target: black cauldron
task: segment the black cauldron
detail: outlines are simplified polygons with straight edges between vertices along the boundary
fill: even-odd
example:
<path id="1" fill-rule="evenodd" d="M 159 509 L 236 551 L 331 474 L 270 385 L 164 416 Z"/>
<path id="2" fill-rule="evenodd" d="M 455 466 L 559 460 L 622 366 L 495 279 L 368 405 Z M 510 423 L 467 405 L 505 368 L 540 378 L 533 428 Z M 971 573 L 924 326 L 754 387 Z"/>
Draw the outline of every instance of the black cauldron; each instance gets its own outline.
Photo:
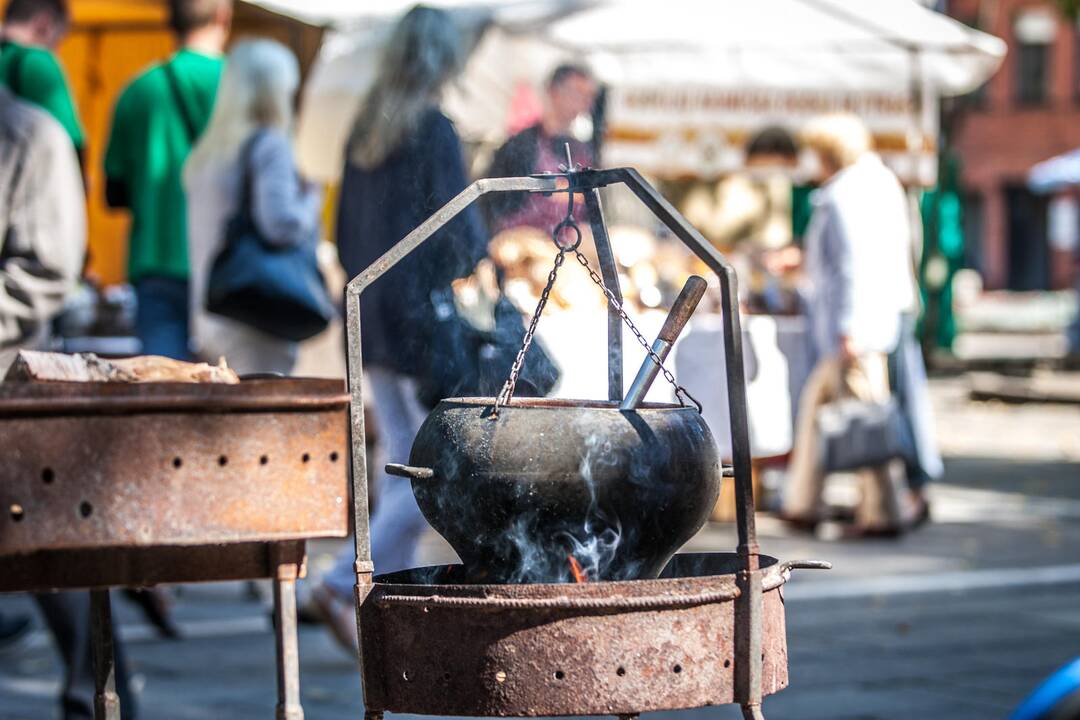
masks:
<path id="1" fill-rule="evenodd" d="M 655 578 L 675 552 L 703 526 L 717 498 L 722 473 L 714 439 L 699 411 L 684 406 L 648 404 L 635 411 L 619 411 L 617 403 L 553 399 L 515 399 L 495 415 L 490 397 L 442 400 L 426 419 L 413 444 L 409 468 L 398 466 L 394 471 L 411 477 L 414 494 L 425 517 L 459 554 L 473 582 L 559 582 L 574 579 L 576 564 L 588 580 Z"/>

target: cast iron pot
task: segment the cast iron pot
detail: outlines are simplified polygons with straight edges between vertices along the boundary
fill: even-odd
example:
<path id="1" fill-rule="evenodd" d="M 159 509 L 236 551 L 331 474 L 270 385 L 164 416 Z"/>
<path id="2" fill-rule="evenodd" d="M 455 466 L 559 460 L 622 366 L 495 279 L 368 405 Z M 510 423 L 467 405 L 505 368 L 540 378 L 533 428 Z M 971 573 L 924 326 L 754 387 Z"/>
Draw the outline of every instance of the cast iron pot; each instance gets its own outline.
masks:
<path id="1" fill-rule="evenodd" d="M 715 504 L 722 476 L 718 453 L 711 433 L 700 413 L 689 407 L 649 404 L 635 411 L 620 411 L 616 402 L 518 398 L 493 417 L 491 397 L 442 400 L 428 416 L 413 444 L 409 467 L 393 466 L 389 470 L 412 478 L 412 488 L 423 515 L 457 552 L 475 582 L 557 582 L 575 579 L 606 580 L 656 578 L 673 554 L 702 527 Z"/>

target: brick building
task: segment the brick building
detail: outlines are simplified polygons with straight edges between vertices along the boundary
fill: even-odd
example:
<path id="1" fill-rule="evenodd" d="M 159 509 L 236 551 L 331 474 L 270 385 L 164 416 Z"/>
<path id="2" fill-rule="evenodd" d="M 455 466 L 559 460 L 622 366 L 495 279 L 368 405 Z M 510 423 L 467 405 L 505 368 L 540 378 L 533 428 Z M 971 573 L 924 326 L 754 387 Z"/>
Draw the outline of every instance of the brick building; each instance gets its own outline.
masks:
<path id="1" fill-rule="evenodd" d="M 988 289 L 1034 290 L 1065 287 L 1069 281 L 1070 251 L 1048 240 L 1047 198 L 1029 192 L 1024 182 L 1033 164 L 1080 146 L 1080 35 L 1077 23 L 1066 18 L 1053 0 L 948 0 L 946 11 L 954 18 L 1004 39 L 1010 49 L 1001 70 L 980 90 L 959 103 L 955 111 L 946 114 L 952 143 L 962 157 L 969 263 L 981 272 Z"/>

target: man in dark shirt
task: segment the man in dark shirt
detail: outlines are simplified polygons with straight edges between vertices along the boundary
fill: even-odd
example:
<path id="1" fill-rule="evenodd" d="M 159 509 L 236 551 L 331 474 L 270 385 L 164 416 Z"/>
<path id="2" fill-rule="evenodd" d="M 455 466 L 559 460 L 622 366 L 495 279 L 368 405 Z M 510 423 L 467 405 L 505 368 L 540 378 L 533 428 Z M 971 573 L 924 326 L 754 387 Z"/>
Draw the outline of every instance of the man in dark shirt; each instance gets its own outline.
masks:
<path id="1" fill-rule="evenodd" d="M 572 136 L 574 122 L 592 110 L 597 92 L 597 86 L 589 71 L 581 65 L 564 64 L 556 68 L 548 80 L 544 110 L 540 121 L 510 138 L 496 153 L 486 177 L 514 177 L 546 172 L 559 172 L 559 166 L 566 164 L 565 144 L 569 143 L 573 162 L 587 167 L 593 164 L 593 154 L 589 145 Z M 558 194 L 548 197 L 537 194 L 504 193 L 485 197 L 484 210 L 492 235 L 517 226 L 528 226 L 550 231 L 566 214 L 566 197 Z"/>

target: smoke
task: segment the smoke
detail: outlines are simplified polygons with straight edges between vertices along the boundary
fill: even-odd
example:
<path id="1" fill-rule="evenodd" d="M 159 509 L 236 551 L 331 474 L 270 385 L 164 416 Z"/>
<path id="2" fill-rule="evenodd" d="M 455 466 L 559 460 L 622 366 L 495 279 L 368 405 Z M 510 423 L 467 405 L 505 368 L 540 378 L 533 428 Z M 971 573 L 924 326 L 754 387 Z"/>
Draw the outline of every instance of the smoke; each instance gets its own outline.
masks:
<path id="1" fill-rule="evenodd" d="M 552 523 L 538 523 L 538 513 L 529 513 L 513 520 L 499 541 L 505 544 L 515 568 L 505 580 L 510 583 L 568 583 L 574 581 L 569 557 L 574 556 L 588 580 L 607 579 L 631 579 L 634 575 L 630 571 L 620 572 L 617 577 L 609 577 L 609 572 L 616 558 L 622 535 L 618 521 L 611 522 L 598 514 L 586 518 L 583 522 L 566 521 L 552 528 Z"/>
<path id="2" fill-rule="evenodd" d="M 569 553 L 577 559 L 587 579 L 595 579 L 605 576 L 615 558 L 622 536 L 620 524 L 616 518 L 614 524 L 607 524 L 605 520 L 599 517 L 595 518 L 588 517 L 582 528 L 584 532 L 580 537 L 568 532 L 561 536 L 570 547 Z"/>
<path id="3" fill-rule="evenodd" d="M 561 563 L 558 554 L 550 553 L 545 544 L 536 540 L 536 528 L 540 525 L 536 521 L 537 517 L 534 513 L 514 519 L 508 529 L 503 540 L 511 551 L 516 565 L 508 579 L 509 583 L 535 583 L 568 581 L 570 569 L 565 557 Z"/>
<path id="4" fill-rule="evenodd" d="M 575 582 L 569 558 L 574 556 L 588 580 L 608 579 L 623 580 L 636 578 L 640 569 L 638 562 L 616 565 L 619 549 L 625 538 L 621 522 L 614 513 L 601 506 L 595 477 L 604 469 L 615 467 L 618 461 L 610 440 L 584 427 L 582 418 L 576 428 L 586 431 L 584 450 L 578 466 L 578 476 L 588 495 L 588 505 L 583 517 L 565 517 L 556 522 L 542 522 L 540 511 L 531 512 L 513 519 L 501 540 L 511 551 L 516 566 L 508 581 L 512 583 L 566 583 Z"/>

